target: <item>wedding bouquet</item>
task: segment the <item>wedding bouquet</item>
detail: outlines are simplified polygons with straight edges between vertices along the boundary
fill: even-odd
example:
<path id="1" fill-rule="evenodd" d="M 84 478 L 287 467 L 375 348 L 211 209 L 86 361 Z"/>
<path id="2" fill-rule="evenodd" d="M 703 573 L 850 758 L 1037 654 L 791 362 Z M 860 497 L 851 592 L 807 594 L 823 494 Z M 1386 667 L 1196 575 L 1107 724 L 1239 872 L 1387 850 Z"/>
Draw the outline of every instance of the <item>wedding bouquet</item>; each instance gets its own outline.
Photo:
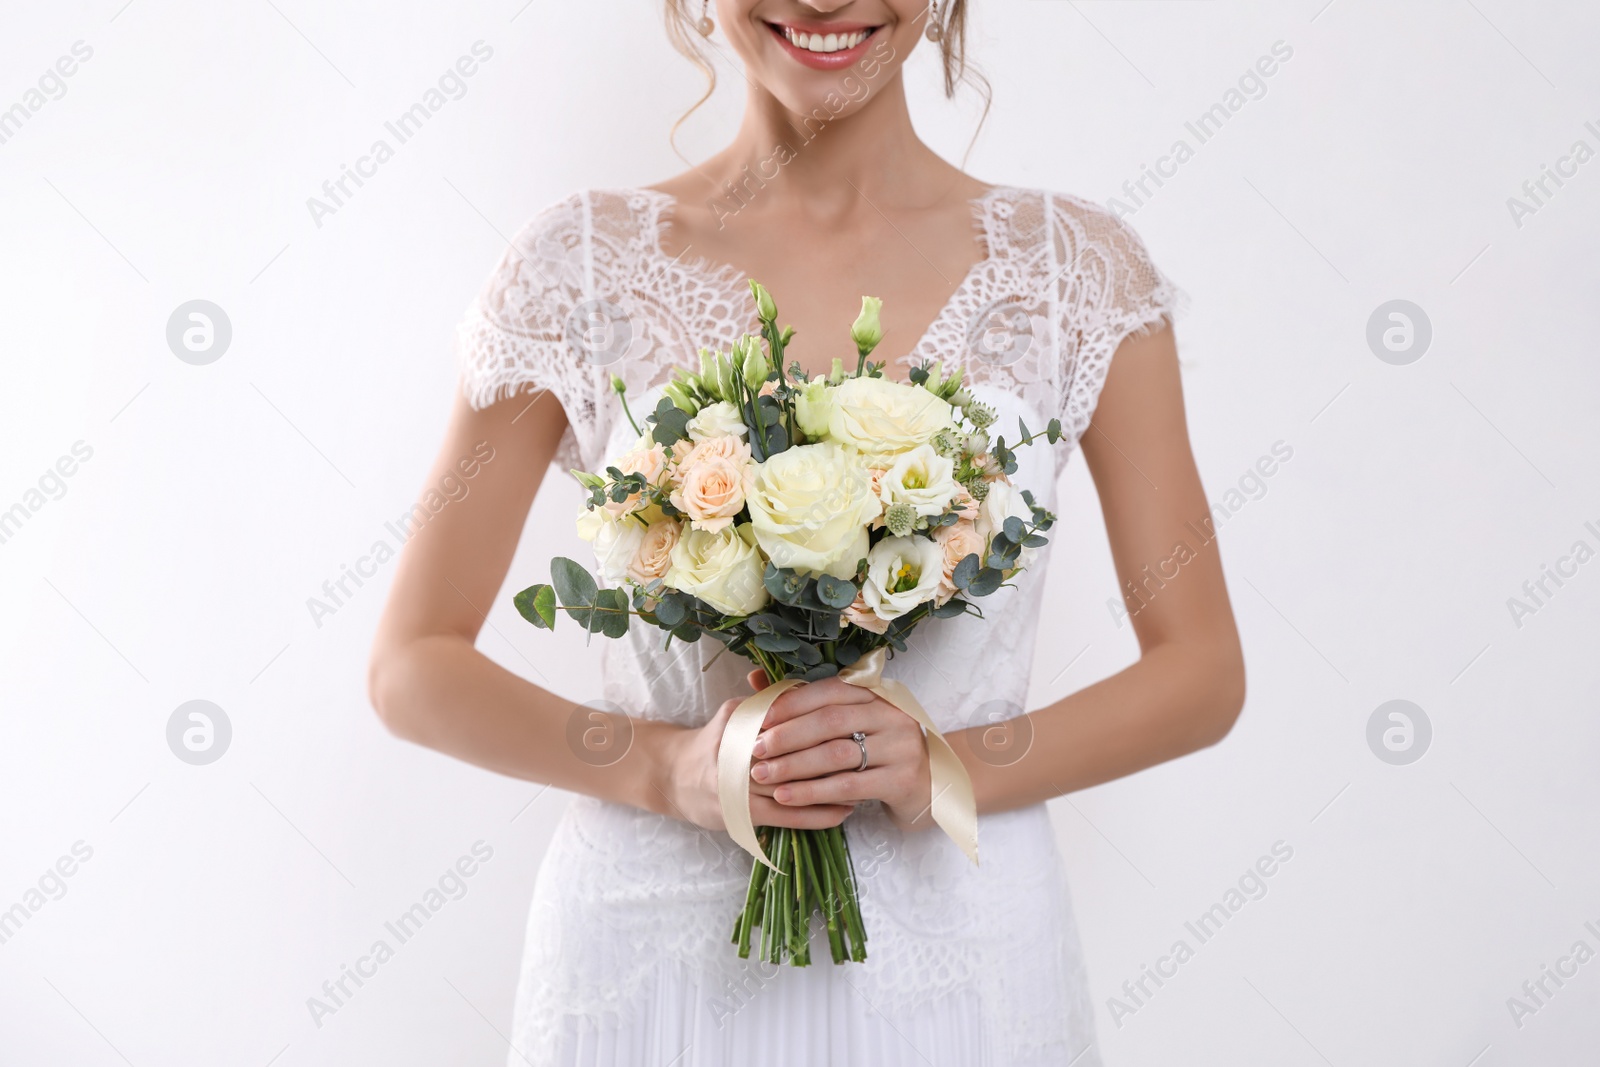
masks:
<path id="1" fill-rule="evenodd" d="M 821 910 L 834 963 L 864 960 L 866 942 L 848 842 L 841 826 L 821 831 L 752 826 L 748 799 L 750 751 L 771 702 L 792 684 L 835 676 L 870 689 L 920 722 L 928 738 L 935 821 L 976 861 L 976 819 L 970 783 L 959 759 L 908 689 L 881 676 L 884 662 L 924 619 L 982 614 L 973 600 L 994 593 L 1024 566 L 1055 518 L 1010 482 L 1018 464 L 1003 437 L 989 437 L 997 415 L 937 363 L 915 367 L 906 383 L 892 381 L 868 358 L 881 339 L 880 300 L 867 297 L 851 330 L 857 356 L 853 374 L 836 358 L 831 373 L 807 379 L 797 361 L 782 369 L 793 327 L 776 328 L 777 309 L 766 289 L 750 281 L 761 334 L 742 336 L 728 352 L 700 351 L 699 372 L 677 371 L 642 428 L 627 405 L 625 383 L 613 376 L 612 387 L 639 440 L 601 473 L 572 472 L 589 493 L 578 523 L 581 537 L 592 543 L 601 580 L 570 558 L 552 560 L 550 583 L 531 586 L 515 596 L 517 610 L 535 627 L 552 628 L 559 609 L 591 633 L 622 637 L 633 619 L 666 631 L 665 644 L 709 637 L 761 667 L 772 684 L 741 704 L 725 729 L 719 754 L 719 796 L 730 835 L 757 858 L 732 939 L 745 959 L 760 928 L 759 959 L 808 964 L 811 916 Z M 1036 435 L 1019 421 L 1019 444 L 1060 438 L 1059 420 Z"/>

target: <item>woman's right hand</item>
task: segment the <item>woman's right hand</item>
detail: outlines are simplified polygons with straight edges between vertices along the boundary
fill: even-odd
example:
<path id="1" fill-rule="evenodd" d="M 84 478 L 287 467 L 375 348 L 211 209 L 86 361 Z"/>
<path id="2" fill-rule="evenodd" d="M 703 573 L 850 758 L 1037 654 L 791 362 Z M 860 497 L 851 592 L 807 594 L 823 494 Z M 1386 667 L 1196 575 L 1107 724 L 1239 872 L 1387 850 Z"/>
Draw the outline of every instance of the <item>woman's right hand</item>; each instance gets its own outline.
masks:
<path id="1" fill-rule="evenodd" d="M 718 753 L 723 732 L 740 699 L 725 700 L 711 720 L 699 728 L 676 728 L 662 737 L 661 782 L 655 787 L 663 802 L 663 812 L 709 830 L 726 830 L 718 794 Z M 775 826 L 806 829 L 823 829 L 839 825 L 854 810 L 852 805 L 824 804 L 801 806 L 779 804 L 771 798 L 771 789 L 750 781 L 749 799 L 753 823 L 757 826 Z"/>

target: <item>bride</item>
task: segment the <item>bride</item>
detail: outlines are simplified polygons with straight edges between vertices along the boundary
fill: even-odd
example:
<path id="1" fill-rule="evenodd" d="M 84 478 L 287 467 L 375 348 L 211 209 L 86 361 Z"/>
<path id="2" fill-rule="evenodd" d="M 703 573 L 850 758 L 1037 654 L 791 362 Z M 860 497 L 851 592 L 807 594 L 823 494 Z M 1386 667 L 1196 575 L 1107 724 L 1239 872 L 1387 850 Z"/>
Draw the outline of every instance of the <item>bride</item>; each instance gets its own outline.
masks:
<path id="1" fill-rule="evenodd" d="M 901 67 L 916 46 L 940 51 L 947 95 L 963 77 L 966 2 L 954 0 L 665 0 L 673 40 L 710 73 L 710 49 L 735 53 L 749 85 L 742 123 L 727 148 L 690 171 L 651 187 L 585 190 L 540 212 L 514 239 L 457 333 L 462 387 L 431 479 L 436 482 L 487 440 L 498 460 L 479 467 L 472 494 L 438 515 L 407 544 L 373 650 L 369 690 L 380 717 L 396 735 L 498 772 L 573 792 L 533 890 L 509 1062 L 539 1065 L 1094 1065 L 1100 1063 L 1075 919 L 1044 802 L 1216 743 L 1230 730 L 1244 699 L 1243 662 L 1214 540 L 1195 536 L 1211 521 L 1188 441 L 1172 322 L 1177 296 L 1129 226 L 1074 195 L 981 182 L 939 158 L 912 130 Z M 751 859 L 722 832 L 715 753 L 731 707 L 759 683 L 707 641 L 660 651 L 659 634 L 603 643 L 604 704 L 579 705 L 503 669 L 475 650 L 484 606 L 499 597 L 529 508 L 551 464 L 597 470 L 633 440 L 609 385 L 616 374 L 646 411 L 675 366 L 694 366 L 698 346 L 725 347 L 754 324 L 745 279 L 763 281 L 797 330 L 790 352 L 811 376 L 852 351 L 848 331 L 863 292 L 883 298 L 889 377 L 939 359 L 1000 413 L 999 426 L 1062 420 L 1062 443 L 1020 450 L 1017 480 L 1053 509 L 1057 476 L 1079 446 L 1094 480 L 1141 657 L 1131 667 L 1052 704 L 1025 712 L 1049 548 L 1034 563 L 1035 576 L 985 599 L 985 617 L 924 624 L 887 671 L 910 687 L 964 759 L 980 811 L 981 867 L 932 826 L 927 748 L 918 725 L 870 692 L 831 678 L 789 691 L 773 706 L 751 770 L 754 823 L 819 829 L 848 820 L 870 950 L 867 963 L 780 968 L 738 959 L 727 933 L 743 902 Z M 598 719 L 628 742 L 606 759 L 568 741 L 569 723 Z M 1053 665 L 1066 651 L 1047 642 L 1038 651 Z"/>

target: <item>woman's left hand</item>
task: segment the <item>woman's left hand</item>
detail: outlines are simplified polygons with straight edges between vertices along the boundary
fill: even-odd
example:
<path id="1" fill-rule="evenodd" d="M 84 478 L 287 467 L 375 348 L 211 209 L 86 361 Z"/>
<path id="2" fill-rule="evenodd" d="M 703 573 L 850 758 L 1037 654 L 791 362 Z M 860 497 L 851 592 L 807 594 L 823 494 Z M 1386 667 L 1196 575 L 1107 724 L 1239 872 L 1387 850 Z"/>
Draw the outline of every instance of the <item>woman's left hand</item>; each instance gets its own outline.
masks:
<path id="1" fill-rule="evenodd" d="M 906 832 L 932 827 L 930 769 L 925 737 L 920 726 L 907 714 L 867 690 L 832 677 L 795 687 L 780 695 L 768 712 L 754 747 L 751 774 L 754 788 L 784 805 L 852 804 L 875 799 L 881 801 L 896 826 Z M 869 764 L 860 772 L 861 748 L 851 735 L 857 731 L 865 735 Z M 759 690 L 767 684 L 766 674 L 758 669 L 750 674 L 751 685 Z"/>

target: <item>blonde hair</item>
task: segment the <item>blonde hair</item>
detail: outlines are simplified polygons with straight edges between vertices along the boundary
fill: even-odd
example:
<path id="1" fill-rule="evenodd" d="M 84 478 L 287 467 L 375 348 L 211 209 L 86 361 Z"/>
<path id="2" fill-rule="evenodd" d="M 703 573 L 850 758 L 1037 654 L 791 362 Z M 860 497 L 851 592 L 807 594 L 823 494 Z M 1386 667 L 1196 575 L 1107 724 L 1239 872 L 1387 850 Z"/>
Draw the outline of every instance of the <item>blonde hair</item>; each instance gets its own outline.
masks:
<path id="1" fill-rule="evenodd" d="M 962 81 L 971 82 L 983 100 L 983 117 L 986 118 L 991 101 L 991 89 L 986 79 L 966 62 L 967 26 L 967 0 L 947 0 L 938 16 L 941 34 L 938 44 L 941 54 L 943 83 L 946 97 L 951 98 Z M 668 36 L 674 48 L 692 62 L 707 78 L 705 93 L 673 124 L 672 135 L 674 139 L 679 126 L 711 97 L 717 84 L 716 72 L 704 38 L 696 28 L 700 16 L 692 12 L 694 0 L 665 0 L 665 19 Z M 930 18 L 934 16 L 930 7 L 926 12 Z"/>

